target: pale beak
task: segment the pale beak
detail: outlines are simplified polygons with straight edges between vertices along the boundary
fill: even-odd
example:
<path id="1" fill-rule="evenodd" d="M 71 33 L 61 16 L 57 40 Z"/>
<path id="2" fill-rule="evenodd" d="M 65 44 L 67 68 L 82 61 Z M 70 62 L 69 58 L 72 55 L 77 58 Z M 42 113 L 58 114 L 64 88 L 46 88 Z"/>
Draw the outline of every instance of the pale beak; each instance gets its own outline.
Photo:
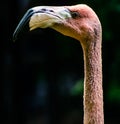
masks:
<path id="1" fill-rule="evenodd" d="M 16 40 L 18 35 L 23 29 L 27 22 L 28 24 L 29 22 L 29 26 L 30 30 L 32 30 L 38 28 L 44 28 L 51 27 L 56 23 L 62 23 L 62 20 L 63 22 L 66 18 L 70 18 L 71 16 L 70 12 L 67 8 L 63 7 L 57 7 L 41 6 L 37 6 L 39 7 L 34 7 L 28 10 L 19 23 L 15 30 L 13 34 L 13 41 L 15 41 Z"/>

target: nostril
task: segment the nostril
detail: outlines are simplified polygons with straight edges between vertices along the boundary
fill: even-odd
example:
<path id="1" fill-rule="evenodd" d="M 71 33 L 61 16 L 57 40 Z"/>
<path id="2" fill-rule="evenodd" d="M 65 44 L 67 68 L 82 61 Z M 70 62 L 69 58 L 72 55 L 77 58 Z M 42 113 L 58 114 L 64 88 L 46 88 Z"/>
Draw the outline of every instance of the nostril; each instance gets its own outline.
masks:
<path id="1" fill-rule="evenodd" d="M 40 9 L 43 11 L 47 11 L 48 10 L 44 8 Z"/>
<path id="2" fill-rule="evenodd" d="M 53 10 L 49 10 L 51 12 L 55 12 Z"/>
<path id="3" fill-rule="evenodd" d="M 41 11 L 46 12 L 46 11 L 49 12 L 54 12 L 54 11 L 50 9 L 51 10 L 44 8 L 42 8 Z"/>

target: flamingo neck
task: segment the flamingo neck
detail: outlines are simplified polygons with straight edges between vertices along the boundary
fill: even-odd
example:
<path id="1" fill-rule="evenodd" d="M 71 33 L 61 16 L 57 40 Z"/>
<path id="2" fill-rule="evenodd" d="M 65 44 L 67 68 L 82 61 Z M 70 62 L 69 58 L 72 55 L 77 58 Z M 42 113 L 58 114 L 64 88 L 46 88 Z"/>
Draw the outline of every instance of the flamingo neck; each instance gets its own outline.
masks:
<path id="1" fill-rule="evenodd" d="M 104 124 L 103 109 L 103 98 L 102 81 L 102 67 L 101 50 L 101 40 L 99 40 L 95 42 L 91 42 L 88 46 L 83 48 L 84 52 L 84 68 L 85 72 L 84 87 L 84 124 Z"/>

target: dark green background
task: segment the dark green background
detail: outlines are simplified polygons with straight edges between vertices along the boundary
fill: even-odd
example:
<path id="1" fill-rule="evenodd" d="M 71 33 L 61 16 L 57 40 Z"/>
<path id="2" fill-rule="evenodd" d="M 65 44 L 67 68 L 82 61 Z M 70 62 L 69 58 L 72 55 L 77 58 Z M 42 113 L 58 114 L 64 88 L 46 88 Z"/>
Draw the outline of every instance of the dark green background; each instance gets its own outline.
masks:
<path id="1" fill-rule="evenodd" d="M 78 41 L 68 37 L 66 37 L 50 29 L 39 29 L 29 32 L 26 24 L 25 30 L 19 35 L 18 39 L 14 44 L 12 41 L 12 35 L 18 23 L 22 17 L 25 12 L 30 8 L 34 6 L 43 5 L 71 5 L 81 3 L 87 4 L 93 8 L 99 17 L 102 24 L 103 34 L 102 52 L 103 62 L 103 80 L 104 98 L 104 102 L 105 124 L 119 124 L 120 118 L 120 72 L 119 74 L 120 66 L 120 0 L 107 0 L 109 1 L 101 0 L 57 0 L 30 0 L 15 0 L 9 1 L 5 0 L 1 2 L 0 6 L 1 15 L 0 13 L 1 27 L 1 61 L 1 85 L 2 103 L 1 108 L 2 120 L 1 124 L 13 123 L 18 124 L 78 124 L 82 123 L 83 117 L 83 80 L 84 76 L 83 59 L 83 55 L 81 47 Z"/>

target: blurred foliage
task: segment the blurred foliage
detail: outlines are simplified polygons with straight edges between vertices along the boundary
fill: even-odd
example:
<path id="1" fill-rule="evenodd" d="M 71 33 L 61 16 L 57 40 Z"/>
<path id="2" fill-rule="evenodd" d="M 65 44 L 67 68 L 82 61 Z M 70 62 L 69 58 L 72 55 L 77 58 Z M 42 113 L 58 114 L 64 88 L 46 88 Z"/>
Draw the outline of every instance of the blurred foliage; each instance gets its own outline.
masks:
<path id="1" fill-rule="evenodd" d="M 118 85 L 112 84 L 109 89 L 110 89 L 108 92 L 108 97 L 109 101 L 113 103 L 116 102 L 120 103 L 120 86 Z"/>
<path id="2" fill-rule="evenodd" d="M 79 94 L 83 95 L 83 86 L 84 88 L 83 83 L 83 79 L 80 80 L 79 79 L 73 87 L 72 87 L 71 91 L 71 95 L 74 95 L 72 96 L 77 95 L 81 95 Z"/>

